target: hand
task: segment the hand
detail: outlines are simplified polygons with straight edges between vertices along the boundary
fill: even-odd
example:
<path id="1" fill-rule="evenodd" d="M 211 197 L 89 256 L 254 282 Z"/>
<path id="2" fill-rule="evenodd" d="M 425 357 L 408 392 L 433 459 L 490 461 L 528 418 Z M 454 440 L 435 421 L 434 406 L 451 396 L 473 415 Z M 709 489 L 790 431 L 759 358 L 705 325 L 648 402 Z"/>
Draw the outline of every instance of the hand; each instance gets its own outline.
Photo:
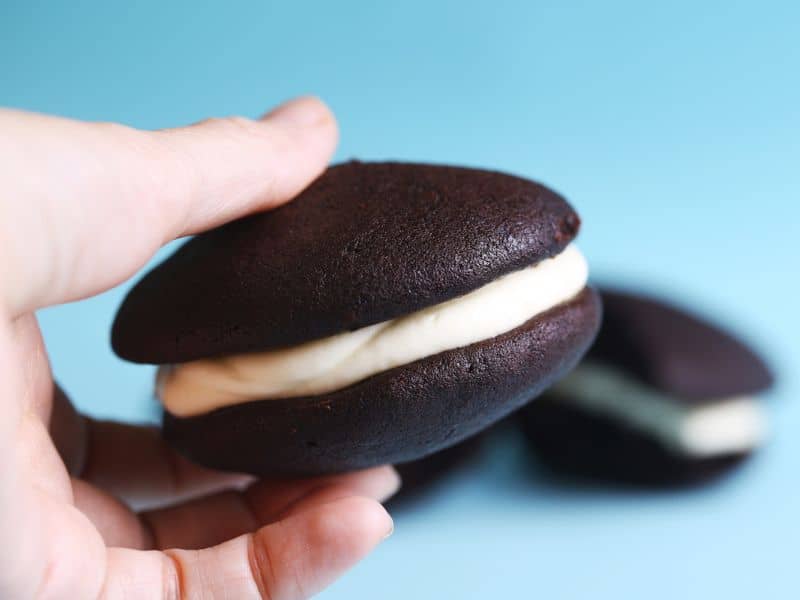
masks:
<path id="1" fill-rule="evenodd" d="M 391 467 L 314 480 L 264 481 L 202 469 L 173 453 L 152 429 L 92 420 L 77 414 L 52 381 L 48 360 L 33 311 L 40 308 L 97 294 L 130 277 L 167 241 L 219 225 L 243 214 L 272 207 L 293 197 L 323 170 L 334 149 L 338 132 L 333 116 L 318 100 L 300 99 L 280 107 L 259 121 L 223 118 L 176 130 L 144 132 L 113 124 L 89 124 L 13 111 L 0 111 L 0 462 L 0 598 L 164 598 L 266 598 L 280 600 L 308 597 L 321 589 L 361 558 L 392 531 L 391 519 L 378 502 L 395 492 L 400 482 Z"/>

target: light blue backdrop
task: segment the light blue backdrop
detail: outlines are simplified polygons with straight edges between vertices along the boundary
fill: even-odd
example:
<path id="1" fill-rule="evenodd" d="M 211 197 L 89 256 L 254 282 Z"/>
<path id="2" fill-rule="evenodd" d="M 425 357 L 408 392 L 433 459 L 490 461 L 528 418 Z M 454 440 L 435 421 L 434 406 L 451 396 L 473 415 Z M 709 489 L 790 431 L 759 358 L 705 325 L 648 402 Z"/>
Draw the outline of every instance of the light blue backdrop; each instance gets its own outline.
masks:
<path id="1" fill-rule="evenodd" d="M 327 598 L 651 598 L 797 598 L 800 531 L 800 420 L 797 297 L 800 178 L 800 6 L 794 2 L 424 2 L 184 2 L 5 2 L 0 3 L 0 104 L 95 120 L 114 120 L 149 128 L 177 125 L 210 116 L 237 113 L 255 116 L 282 99 L 300 93 L 317 93 L 332 105 L 341 121 L 342 141 L 338 157 L 416 159 L 494 167 L 541 179 L 568 195 L 585 219 L 580 241 L 597 274 L 647 285 L 704 308 L 764 349 L 780 376 L 780 386 L 769 396 L 775 439 L 752 463 L 722 485 L 694 492 L 641 494 L 552 486 L 525 472 L 522 448 L 511 438 L 424 508 L 397 516 L 395 536 L 322 597 Z M 40 316 L 57 374 L 82 407 L 96 415 L 138 419 L 153 418 L 150 369 L 121 363 L 108 350 L 108 328 L 126 286 L 94 299 L 46 311 Z"/>

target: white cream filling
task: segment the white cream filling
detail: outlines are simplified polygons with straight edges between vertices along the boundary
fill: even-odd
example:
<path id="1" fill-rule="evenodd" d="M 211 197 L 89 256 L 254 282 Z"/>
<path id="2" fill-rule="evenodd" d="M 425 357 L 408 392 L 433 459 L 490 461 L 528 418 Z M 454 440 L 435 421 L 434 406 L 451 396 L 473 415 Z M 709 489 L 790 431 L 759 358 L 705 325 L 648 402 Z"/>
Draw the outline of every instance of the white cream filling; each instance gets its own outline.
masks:
<path id="1" fill-rule="evenodd" d="M 576 247 L 571 245 L 554 257 L 499 278 L 467 294 L 385 322 L 282 349 L 201 360 L 161 368 L 158 378 L 158 394 L 165 407 L 176 416 L 190 416 L 253 400 L 293 397 L 321 394 L 343 388 L 380 372 L 442 352 L 491 338 L 516 328 L 535 316 L 577 295 L 587 283 L 588 269 L 585 259 Z"/>
<path id="2" fill-rule="evenodd" d="M 564 379 L 550 389 L 560 400 L 574 404 L 594 413 L 606 415 L 654 437 L 674 451 L 683 455 L 700 458 L 747 451 L 757 447 L 763 440 L 767 431 L 766 416 L 761 404 L 754 398 L 743 396 L 722 399 L 694 406 L 689 406 L 626 375 L 613 367 L 593 362 L 585 361 Z"/>

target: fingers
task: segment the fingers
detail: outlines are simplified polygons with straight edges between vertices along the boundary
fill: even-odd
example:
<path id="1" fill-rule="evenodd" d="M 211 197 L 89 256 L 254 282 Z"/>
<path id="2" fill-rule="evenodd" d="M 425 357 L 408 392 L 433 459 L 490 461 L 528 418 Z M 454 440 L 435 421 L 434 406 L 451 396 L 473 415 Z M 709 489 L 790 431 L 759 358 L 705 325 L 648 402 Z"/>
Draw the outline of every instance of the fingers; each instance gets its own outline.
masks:
<path id="1" fill-rule="evenodd" d="M 291 506 L 313 492 L 324 493 L 327 500 L 348 495 L 362 495 L 383 501 L 394 493 L 400 485 L 399 476 L 390 466 L 323 478 L 275 480 L 256 482 L 243 491 L 238 491 L 253 480 L 251 476 L 213 471 L 189 462 L 165 444 L 155 428 L 86 420 L 88 435 L 86 465 L 80 477 L 92 486 L 72 480 L 76 506 L 87 514 L 108 543 L 139 549 L 147 538 L 154 547 L 197 548 L 212 545 L 257 528 L 289 512 Z M 128 506 L 139 509 L 170 503 L 169 507 L 143 512 L 140 518 L 114 498 L 121 498 Z M 198 499 L 181 502 L 202 495 Z"/>
<path id="2" fill-rule="evenodd" d="M 87 419 L 88 437 L 85 467 L 79 477 L 122 499 L 136 510 L 171 503 L 224 489 L 241 488 L 254 480 L 249 476 L 240 474 L 220 472 L 204 468 L 189 461 L 178 454 L 165 443 L 155 427 L 138 426 Z"/>
<path id="3" fill-rule="evenodd" d="M 237 118 L 212 120 L 181 129 L 153 132 L 140 131 L 119 125 L 86 123 L 14 111 L 0 111 L 0 167 L 6 174 L 0 196 L 0 281 L 14 282 L 0 291 L 0 304 L 6 304 L 13 317 L 42 306 L 88 296 L 115 285 L 135 273 L 167 240 L 218 225 L 241 215 L 277 205 L 293 197 L 323 170 L 334 150 L 338 134 L 333 116 L 319 100 L 307 98 L 287 103 L 259 121 Z"/>
<path id="4" fill-rule="evenodd" d="M 243 534 L 257 530 L 260 525 L 242 494 L 234 492 L 222 492 L 208 497 L 194 500 L 176 506 L 143 513 L 139 516 L 153 534 L 154 547 L 161 549 L 178 547 L 186 549 L 197 549 L 215 545 Z"/>
<path id="5" fill-rule="evenodd" d="M 107 545 L 138 549 L 181 547 L 185 549 L 195 549 L 214 545 L 316 505 L 356 495 L 383 501 L 396 491 L 400 481 L 392 467 L 382 467 L 336 477 L 306 480 L 289 483 L 257 482 L 244 492 L 229 491 L 213 494 L 164 508 L 144 512 L 138 515 L 127 506 L 106 492 L 82 480 L 72 479 L 72 493 L 74 505 L 91 520 Z"/>
<path id="6" fill-rule="evenodd" d="M 223 492 L 174 506 L 143 513 L 141 517 L 148 526 L 157 548 L 177 547 L 191 549 L 206 547 L 254 530 L 285 516 L 324 503 L 350 496 L 361 496 L 383 501 L 396 491 L 399 485 L 399 479 L 392 467 L 381 467 L 337 477 L 306 480 L 288 483 L 262 482 L 255 483 L 245 492 Z"/>
<path id="7" fill-rule="evenodd" d="M 373 500 L 359 497 L 348 497 L 330 503 L 319 505 L 264 527 L 255 533 L 243 535 L 217 546 L 198 551 L 170 550 L 163 552 L 146 552 L 117 549 L 108 550 L 107 575 L 100 597 L 104 599 L 139 597 L 170 600 L 187 597 L 287 600 L 307 599 L 321 590 L 364 556 L 392 531 L 391 519 L 381 505 Z"/>

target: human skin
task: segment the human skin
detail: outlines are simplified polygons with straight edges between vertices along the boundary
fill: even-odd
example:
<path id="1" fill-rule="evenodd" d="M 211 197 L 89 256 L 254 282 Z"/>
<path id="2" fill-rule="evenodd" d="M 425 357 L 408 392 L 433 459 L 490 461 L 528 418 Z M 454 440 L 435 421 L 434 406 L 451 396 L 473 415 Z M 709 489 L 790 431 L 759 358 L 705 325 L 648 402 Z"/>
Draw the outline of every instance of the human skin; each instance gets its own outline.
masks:
<path id="1" fill-rule="evenodd" d="M 218 473 L 192 464 L 166 447 L 155 429 L 93 420 L 77 413 L 61 389 L 54 387 L 48 358 L 35 317 L 36 309 L 95 295 L 131 277 L 167 241 L 217 226 L 247 213 L 268 209 L 291 199 L 325 168 L 337 142 L 337 127 L 331 112 L 317 99 L 303 98 L 282 105 L 258 121 L 239 118 L 214 119 L 184 128 L 151 132 L 105 123 L 86 123 L 10 110 L 0 111 L 0 458 L 0 532 L 0 598 L 145 598 L 150 599 L 221 598 L 286 600 L 309 597 L 327 585 L 391 533 L 392 521 L 380 503 L 397 490 L 400 481 L 391 466 L 338 476 L 303 480 L 256 480 L 244 475 Z"/>

